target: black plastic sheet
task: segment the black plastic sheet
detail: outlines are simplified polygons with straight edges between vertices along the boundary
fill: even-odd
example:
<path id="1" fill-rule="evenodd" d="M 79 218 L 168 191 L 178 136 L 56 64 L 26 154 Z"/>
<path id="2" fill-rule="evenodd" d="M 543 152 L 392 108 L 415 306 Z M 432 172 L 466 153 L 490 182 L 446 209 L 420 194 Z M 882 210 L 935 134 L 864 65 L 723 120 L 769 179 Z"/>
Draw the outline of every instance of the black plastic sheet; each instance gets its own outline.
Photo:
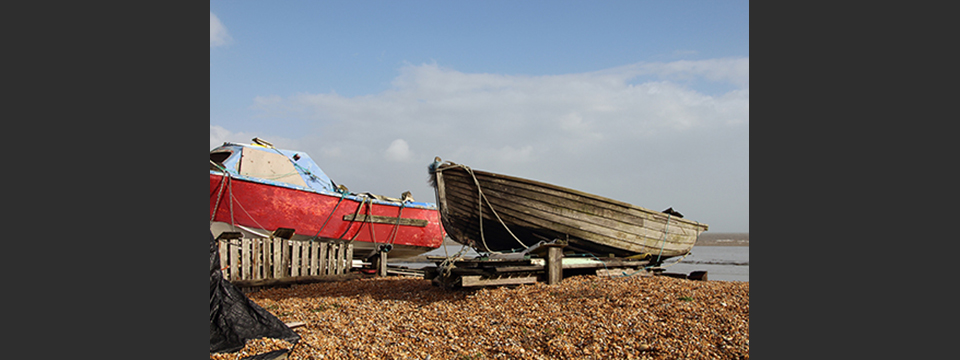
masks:
<path id="1" fill-rule="evenodd" d="M 300 340 L 300 336 L 274 315 L 270 313 L 245 296 L 238 288 L 228 281 L 224 280 L 220 267 L 220 261 L 217 241 L 210 232 L 210 353 L 234 352 L 243 348 L 247 340 L 266 338 L 282 339 L 294 345 Z"/>

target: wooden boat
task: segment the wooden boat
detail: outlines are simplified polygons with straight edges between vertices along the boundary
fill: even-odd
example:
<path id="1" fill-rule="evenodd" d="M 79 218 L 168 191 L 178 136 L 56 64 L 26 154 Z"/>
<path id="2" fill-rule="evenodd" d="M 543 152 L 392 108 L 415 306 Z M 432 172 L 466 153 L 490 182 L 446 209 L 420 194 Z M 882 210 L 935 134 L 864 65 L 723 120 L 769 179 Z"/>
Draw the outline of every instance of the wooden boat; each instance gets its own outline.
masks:
<path id="1" fill-rule="evenodd" d="M 279 149 L 265 141 L 255 138 L 255 144 L 248 145 L 228 142 L 210 151 L 210 227 L 215 237 L 225 232 L 240 233 L 244 237 L 265 238 L 275 234 L 279 237 L 304 241 L 353 241 L 354 258 L 366 258 L 382 246 L 388 249 L 391 259 L 415 256 L 440 247 L 445 234 L 440 222 L 437 204 L 414 201 L 407 191 L 398 199 L 368 193 L 358 194 L 334 183 L 306 153 Z"/>
<path id="2" fill-rule="evenodd" d="M 696 242 L 698 235 L 708 229 L 708 225 L 684 219 L 670 208 L 667 214 L 607 198 L 537 181 L 472 169 L 467 166 L 447 161 L 442 164 L 439 156 L 429 168 L 444 228 L 451 239 L 484 252 L 497 253 L 521 251 L 541 241 L 561 240 L 567 243 L 567 250 L 599 256 L 650 258 L 656 261 L 687 254 Z"/>

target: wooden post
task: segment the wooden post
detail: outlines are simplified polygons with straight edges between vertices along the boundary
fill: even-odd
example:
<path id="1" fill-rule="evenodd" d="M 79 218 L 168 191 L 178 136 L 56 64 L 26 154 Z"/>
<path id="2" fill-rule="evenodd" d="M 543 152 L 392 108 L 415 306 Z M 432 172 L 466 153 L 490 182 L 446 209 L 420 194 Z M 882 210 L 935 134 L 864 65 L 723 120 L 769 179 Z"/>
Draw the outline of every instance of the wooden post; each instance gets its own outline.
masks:
<path id="1" fill-rule="evenodd" d="M 388 253 L 386 252 L 381 252 L 377 255 L 379 255 L 378 266 L 378 276 L 384 277 L 388 276 L 387 269 L 387 265 Z"/>
<path id="2" fill-rule="evenodd" d="M 547 247 L 546 269 L 547 267 L 547 284 L 552 285 L 559 284 L 562 279 L 562 259 L 563 257 L 562 250 L 565 245 L 557 244 L 547 244 L 542 246 Z"/>

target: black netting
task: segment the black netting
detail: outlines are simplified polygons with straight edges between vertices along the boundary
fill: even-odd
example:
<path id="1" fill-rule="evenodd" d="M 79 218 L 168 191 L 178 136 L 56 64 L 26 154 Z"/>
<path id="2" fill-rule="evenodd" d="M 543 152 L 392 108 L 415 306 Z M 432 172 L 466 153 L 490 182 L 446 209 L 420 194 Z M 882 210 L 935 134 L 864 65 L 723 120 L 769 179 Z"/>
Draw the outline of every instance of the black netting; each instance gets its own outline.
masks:
<path id="1" fill-rule="evenodd" d="M 211 231 L 210 238 L 210 353 L 234 352 L 243 348 L 247 340 L 262 338 L 271 338 L 284 340 L 293 344 L 300 340 L 300 336 L 279 319 L 249 299 L 236 287 L 231 283 L 223 279 L 220 267 L 219 253 L 217 243 Z"/>

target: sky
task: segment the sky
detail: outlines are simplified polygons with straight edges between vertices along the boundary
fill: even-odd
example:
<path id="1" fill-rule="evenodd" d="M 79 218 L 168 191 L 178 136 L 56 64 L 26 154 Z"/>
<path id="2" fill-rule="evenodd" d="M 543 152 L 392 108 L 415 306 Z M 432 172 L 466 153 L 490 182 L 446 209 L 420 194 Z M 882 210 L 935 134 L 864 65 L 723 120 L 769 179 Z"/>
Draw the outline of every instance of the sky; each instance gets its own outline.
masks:
<path id="1" fill-rule="evenodd" d="M 331 179 L 357 193 L 368 192 L 394 197 L 410 190 L 417 201 L 437 202 L 429 184 L 427 168 L 435 156 L 481 170 L 537 180 L 603 196 L 658 211 L 673 207 L 687 219 L 709 224 L 709 232 L 749 232 L 749 3 L 745 1 L 705 2 L 665 1 L 491 1 L 254 1 L 210 3 L 210 149 L 226 141 L 248 143 L 257 136 L 279 147 L 308 153 Z"/>

